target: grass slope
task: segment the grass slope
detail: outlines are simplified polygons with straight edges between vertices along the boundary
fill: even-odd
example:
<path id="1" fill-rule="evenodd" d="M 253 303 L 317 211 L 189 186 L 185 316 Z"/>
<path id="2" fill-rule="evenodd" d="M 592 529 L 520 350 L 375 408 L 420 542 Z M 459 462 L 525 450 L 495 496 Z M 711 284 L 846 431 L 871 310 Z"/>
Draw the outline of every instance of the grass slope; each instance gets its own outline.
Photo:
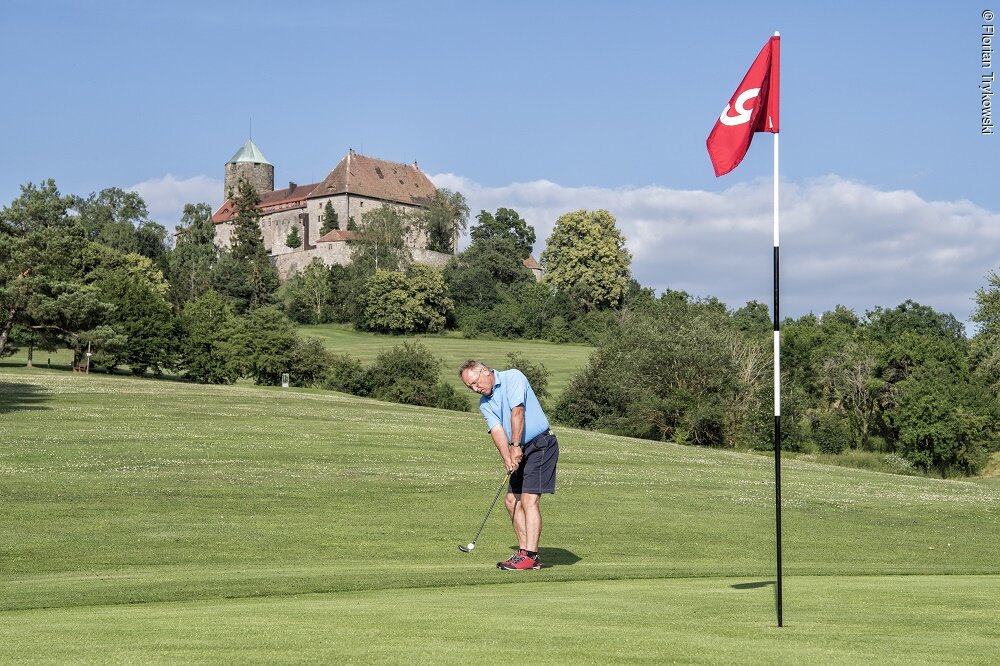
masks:
<path id="1" fill-rule="evenodd" d="M 507 367 L 506 356 L 512 352 L 519 353 L 532 362 L 544 364 L 549 373 L 549 391 L 555 399 L 564 391 L 572 376 L 584 368 L 594 348 L 580 344 L 556 344 L 543 341 L 466 339 L 456 335 L 385 336 L 359 332 L 346 325 L 299 326 L 301 335 L 318 338 L 331 351 L 348 354 L 369 365 L 379 353 L 408 341 L 419 341 L 445 362 L 440 376 L 463 393 L 467 392 L 457 375 L 457 369 L 466 359 L 475 358 L 502 369 Z M 470 404 L 474 404 L 478 398 L 470 393 Z"/>
<path id="2" fill-rule="evenodd" d="M 790 460 L 783 466 L 785 629 L 774 629 L 773 463 L 766 457 L 635 440 L 570 430 L 562 431 L 558 494 L 544 498 L 543 571 L 507 574 L 493 568 L 512 543 L 502 510 L 495 511 L 473 555 L 455 548 L 472 538 L 502 474 L 478 415 L 412 408 L 317 391 L 206 386 L 29 369 L 0 369 L 0 405 L 5 435 L 0 454 L 0 644 L 0 661 L 82 662 L 149 661 L 493 662 L 518 658 L 526 644 L 542 663 L 586 662 L 787 663 L 987 663 L 994 658 L 1000 566 L 995 556 L 1000 486 L 887 475 Z"/>

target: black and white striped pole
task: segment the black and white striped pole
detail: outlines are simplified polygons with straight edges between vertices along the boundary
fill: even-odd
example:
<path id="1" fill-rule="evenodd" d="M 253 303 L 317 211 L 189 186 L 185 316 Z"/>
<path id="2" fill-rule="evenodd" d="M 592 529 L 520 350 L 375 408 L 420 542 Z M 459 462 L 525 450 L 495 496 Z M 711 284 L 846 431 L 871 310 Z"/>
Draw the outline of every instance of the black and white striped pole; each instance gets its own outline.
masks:
<path id="1" fill-rule="evenodd" d="M 779 224 L 779 133 L 775 132 L 773 136 L 774 165 L 773 182 L 773 353 L 774 379 L 774 437 L 775 495 L 776 545 L 776 607 L 778 628 L 782 626 L 782 537 L 781 514 L 781 474 L 780 459 L 781 437 L 780 426 L 781 404 L 780 323 Z"/>

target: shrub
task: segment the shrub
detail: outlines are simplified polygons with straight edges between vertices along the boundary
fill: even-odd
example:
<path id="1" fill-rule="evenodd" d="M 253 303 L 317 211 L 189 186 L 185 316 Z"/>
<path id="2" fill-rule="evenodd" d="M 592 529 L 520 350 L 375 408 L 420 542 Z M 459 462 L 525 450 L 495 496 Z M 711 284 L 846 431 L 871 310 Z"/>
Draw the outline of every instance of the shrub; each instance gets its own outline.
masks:
<path id="1" fill-rule="evenodd" d="M 544 364 L 539 363 L 535 364 L 530 361 L 518 352 L 511 352 L 507 356 L 508 367 L 520 370 L 527 378 L 536 396 L 541 400 L 550 396 L 548 389 L 549 373 Z"/>
<path id="2" fill-rule="evenodd" d="M 838 454 L 850 447 L 852 441 L 849 424 L 845 419 L 836 414 L 829 412 L 824 412 L 814 416 L 811 421 L 812 438 L 816 445 L 819 452 L 827 454 Z"/>
<path id="3" fill-rule="evenodd" d="M 289 368 L 290 382 L 292 386 L 311 387 L 323 385 L 326 376 L 333 360 L 333 356 L 316 338 L 298 338 L 291 352 Z"/>
<path id="4" fill-rule="evenodd" d="M 438 377 L 442 362 L 423 345 L 418 342 L 403 344 L 381 353 L 365 373 L 365 382 L 372 397 L 393 402 L 450 409 L 457 411 L 469 411 L 469 401 L 460 398 L 452 386 L 443 383 Z"/>
<path id="5" fill-rule="evenodd" d="M 323 388 L 349 393 L 354 395 L 365 396 L 370 395 L 370 388 L 367 374 L 360 361 L 346 354 L 333 354 L 323 380 Z"/>

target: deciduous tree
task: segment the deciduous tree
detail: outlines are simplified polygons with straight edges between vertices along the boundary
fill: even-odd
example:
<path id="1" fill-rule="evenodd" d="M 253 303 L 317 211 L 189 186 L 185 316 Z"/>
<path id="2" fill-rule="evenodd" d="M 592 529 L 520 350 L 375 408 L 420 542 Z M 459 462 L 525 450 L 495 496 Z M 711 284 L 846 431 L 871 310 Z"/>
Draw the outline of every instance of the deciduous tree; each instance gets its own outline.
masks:
<path id="1" fill-rule="evenodd" d="M 455 251 L 459 234 L 465 231 L 468 223 L 469 208 L 462 193 L 452 191 L 445 188 L 439 188 L 418 217 L 418 222 L 427 234 L 427 249 L 438 252 L 449 253 Z"/>
<path id="2" fill-rule="evenodd" d="M 168 277 L 171 289 L 169 297 L 177 310 L 188 301 L 205 295 L 212 288 L 212 271 L 218 259 L 219 252 L 214 242 L 214 225 L 211 218 L 212 212 L 207 203 L 185 204 L 180 224 L 177 228 L 177 238 L 175 246 L 168 256 Z"/>
<path id="3" fill-rule="evenodd" d="M 395 271 L 378 270 L 367 282 L 362 304 L 361 316 L 358 323 L 362 329 L 388 333 L 403 334 L 437 332 L 443 329 L 448 313 L 452 306 L 443 277 L 436 269 L 420 264 L 414 264 L 407 273 Z"/>
<path id="4" fill-rule="evenodd" d="M 546 272 L 544 279 L 560 290 L 573 293 L 579 300 L 582 306 L 588 310 L 617 307 L 623 302 L 631 276 L 630 272 L 631 256 L 625 245 L 625 239 L 616 226 L 615 218 L 605 209 L 594 212 L 580 210 L 558 218 L 541 258 L 542 265 Z"/>

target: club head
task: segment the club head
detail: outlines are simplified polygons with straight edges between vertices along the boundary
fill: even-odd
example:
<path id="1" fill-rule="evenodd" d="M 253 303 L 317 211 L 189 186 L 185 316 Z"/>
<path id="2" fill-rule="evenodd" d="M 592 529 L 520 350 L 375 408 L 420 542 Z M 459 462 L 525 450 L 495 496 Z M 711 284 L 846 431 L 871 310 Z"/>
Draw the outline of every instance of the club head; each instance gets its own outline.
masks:
<path id="1" fill-rule="evenodd" d="M 459 545 L 458 548 L 461 552 L 468 553 L 473 552 L 465 545 Z"/>

